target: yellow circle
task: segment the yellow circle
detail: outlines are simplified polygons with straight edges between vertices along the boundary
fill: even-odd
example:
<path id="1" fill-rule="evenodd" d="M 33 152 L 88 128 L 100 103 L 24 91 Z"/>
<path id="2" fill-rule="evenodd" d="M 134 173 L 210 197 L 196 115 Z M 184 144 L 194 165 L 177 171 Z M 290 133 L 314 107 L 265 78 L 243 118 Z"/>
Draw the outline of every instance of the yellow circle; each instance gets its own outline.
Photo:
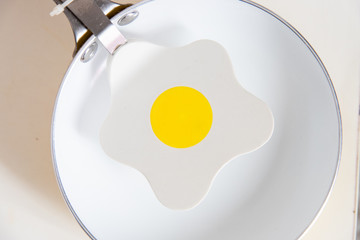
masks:
<path id="1" fill-rule="evenodd" d="M 213 116 L 210 104 L 203 94 L 193 88 L 180 86 L 168 89 L 158 96 L 153 105 L 150 114 L 150 119 L 152 128 L 156 136 L 166 145 L 176 148 L 185 148 L 193 146 L 202 141 L 207 135 L 211 128 Z"/>

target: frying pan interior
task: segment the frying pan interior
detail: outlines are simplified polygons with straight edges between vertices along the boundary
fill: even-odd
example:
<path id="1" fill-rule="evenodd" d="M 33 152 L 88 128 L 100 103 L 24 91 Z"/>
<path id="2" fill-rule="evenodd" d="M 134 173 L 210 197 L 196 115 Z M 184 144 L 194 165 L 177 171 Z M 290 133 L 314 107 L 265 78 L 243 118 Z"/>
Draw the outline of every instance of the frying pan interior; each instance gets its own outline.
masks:
<path id="1" fill-rule="evenodd" d="M 109 109 L 110 99 L 110 90 L 108 82 L 110 56 L 100 44 L 96 55 L 87 63 L 81 62 L 80 57 L 84 50 L 97 40 L 92 36 L 75 57 L 65 77 L 59 93 L 55 109 L 52 134 L 54 163 L 62 192 L 77 220 L 93 239 L 187 239 L 191 240 L 200 239 L 297 239 L 310 225 L 322 207 L 331 189 L 337 171 L 341 141 L 340 117 L 336 96 L 329 77 L 319 58 L 303 37 L 288 24 L 275 15 L 253 3 L 233 0 L 155 0 L 133 6 L 140 12 L 139 17 L 130 24 L 119 28 L 128 39 L 138 39 L 170 47 L 182 46 L 200 39 L 209 39 L 220 43 L 229 53 L 237 79 L 243 87 L 269 105 L 274 115 L 275 127 L 271 140 L 262 148 L 252 153 L 238 157 L 225 166 L 216 177 L 208 195 L 200 205 L 190 211 L 176 211 L 168 209 L 159 203 L 144 176 L 134 169 L 111 159 L 104 153 L 99 143 L 99 130 Z M 114 22 L 121 17 L 122 13 L 115 17 Z"/>

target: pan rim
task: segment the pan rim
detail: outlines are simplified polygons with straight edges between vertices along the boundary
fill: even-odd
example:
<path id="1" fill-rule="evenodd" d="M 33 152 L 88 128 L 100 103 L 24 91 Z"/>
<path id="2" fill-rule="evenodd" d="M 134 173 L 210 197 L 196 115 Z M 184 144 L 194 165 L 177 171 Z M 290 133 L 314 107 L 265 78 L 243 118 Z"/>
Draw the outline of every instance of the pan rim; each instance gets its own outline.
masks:
<path id="1" fill-rule="evenodd" d="M 259 4 L 249 0 L 238 0 L 239 2 L 243 2 L 261 10 L 273 17 L 288 28 L 303 42 L 313 55 L 320 66 L 326 78 L 330 88 L 335 105 L 338 121 L 338 138 L 339 142 L 338 147 L 337 162 L 335 171 L 331 183 L 324 201 L 312 220 L 309 224 L 300 234 L 296 239 L 303 237 L 309 230 L 317 220 L 326 205 L 333 190 L 335 182 L 337 178 L 341 161 L 341 157 L 343 140 L 343 130 L 341 113 L 337 94 L 330 76 L 325 66 L 317 53 L 311 45 L 299 31 L 284 19 L 269 9 Z M 92 239 L 96 240 L 95 236 L 89 231 L 75 211 L 70 202 L 67 196 L 62 183 L 58 169 L 56 156 L 54 131 L 56 123 L 55 119 L 60 96 L 66 81 L 69 73 L 74 66 L 75 63 L 80 60 L 81 55 L 84 49 L 86 49 L 90 44 L 94 42 L 96 38 L 93 34 L 77 53 L 71 62 L 64 76 L 58 91 L 54 106 L 51 124 L 51 150 L 53 167 L 58 185 L 64 199 L 68 207 L 78 223 L 86 234 Z M 132 7 L 127 8 L 112 18 L 111 21 L 115 22 L 119 19 L 126 13 L 142 5 L 154 0 L 146 0 L 130 6 Z"/>

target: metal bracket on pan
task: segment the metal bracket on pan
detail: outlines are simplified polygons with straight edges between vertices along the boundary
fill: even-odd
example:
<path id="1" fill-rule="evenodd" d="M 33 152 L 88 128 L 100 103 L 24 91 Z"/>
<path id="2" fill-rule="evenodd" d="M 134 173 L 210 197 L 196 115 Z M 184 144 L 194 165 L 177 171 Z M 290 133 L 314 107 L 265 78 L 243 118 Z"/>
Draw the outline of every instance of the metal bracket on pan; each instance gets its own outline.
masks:
<path id="1" fill-rule="evenodd" d="M 120 46 L 126 43 L 126 39 L 124 37 L 118 30 L 115 25 L 113 25 L 109 19 L 118 13 L 132 5 L 130 4 L 123 5 L 107 0 L 75 0 L 64 9 L 64 12 L 68 19 L 72 28 L 75 40 L 75 48 L 73 53 L 73 57 L 81 47 L 93 33 L 111 54 Z M 57 4 L 62 4 L 64 0 L 53 0 Z"/>

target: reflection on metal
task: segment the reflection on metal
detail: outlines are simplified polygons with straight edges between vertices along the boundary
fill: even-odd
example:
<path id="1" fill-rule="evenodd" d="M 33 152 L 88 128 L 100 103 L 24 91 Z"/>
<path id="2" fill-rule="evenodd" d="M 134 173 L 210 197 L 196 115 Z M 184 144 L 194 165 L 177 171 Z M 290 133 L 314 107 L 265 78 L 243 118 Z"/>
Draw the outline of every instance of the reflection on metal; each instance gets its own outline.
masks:
<path id="1" fill-rule="evenodd" d="M 132 22 L 139 16 L 139 12 L 137 10 L 133 10 L 135 11 L 132 11 L 128 13 L 124 16 L 119 19 L 118 24 L 118 25 L 123 26 L 128 24 Z"/>
<path id="2" fill-rule="evenodd" d="M 92 59 L 95 56 L 98 46 L 96 42 L 93 43 L 87 48 L 86 49 L 82 55 L 81 57 L 81 61 L 85 63 Z"/>
<path id="3" fill-rule="evenodd" d="M 85 23 L 80 19 L 78 15 L 73 12 L 72 6 L 77 2 L 82 0 L 76 0 L 64 10 L 64 12 L 68 19 L 72 28 L 75 40 L 75 48 L 73 53 L 73 57 L 93 33 Z M 84 2 L 92 2 L 97 3 L 92 7 L 97 7 L 101 9 L 101 12 L 97 11 L 98 13 L 102 12 L 102 15 L 106 15 L 107 18 L 111 18 L 120 12 L 127 8 L 133 4 L 120 4 L 107 0 L 90 0 Z M 61 4 L 65 1 L 61 0 L 53 0 L 57 4 Z M 94 16 L 90 18 L 95 19 Z M 83 3 L 76 3 L 79 4 L 85 4 Z M 113 27 L 111 31 L 114 31 Z"/>

